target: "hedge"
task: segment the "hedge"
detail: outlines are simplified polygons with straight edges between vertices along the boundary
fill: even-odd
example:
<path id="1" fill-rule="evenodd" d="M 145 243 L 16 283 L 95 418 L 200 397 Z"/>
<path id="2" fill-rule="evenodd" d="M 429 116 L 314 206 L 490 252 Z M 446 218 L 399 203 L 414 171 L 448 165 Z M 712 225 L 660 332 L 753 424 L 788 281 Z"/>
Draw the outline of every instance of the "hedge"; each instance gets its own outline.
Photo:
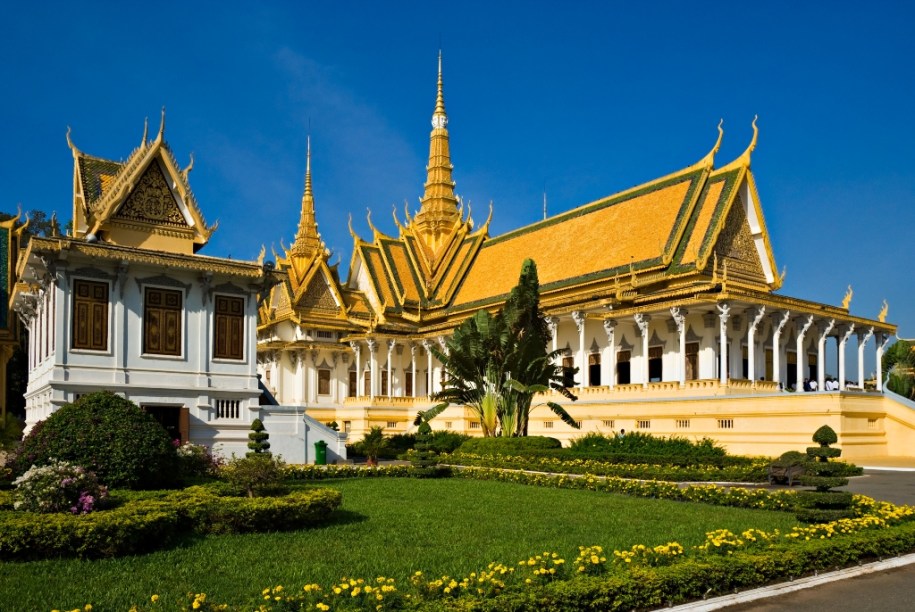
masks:
<path id="1" fill-rule="evenodd" d="M 686 482 L 765 482 L 767 478 L 767 468 L 769 463 L 768 459 L 757 459 L 746 465 L 737 465 L 722 467 L 707 465 L 662 465 L 643 463 L 621 464 L 589 459 L 568 459 L 545 456 L 482 455 L 467 453 L 460 451 L 453 454 L 441 456 L 440 462 L 446 464 L 469 466 L 529 470 L 555 473 L 586 474 L 654 480 L 662 480 Z"/>
<path id="2" fill-rule="evenodd" d="M 341 505 L 342 493 L 328 488 L 294 492 L 284 496 L 252 498 L 219 496 L 205 487 L 192 487 L 186 490 L 168 493 L 155 498 L 130 499 L 110 510 L 97 511 L 86 515 L 56 514 L 41 514 L 6 510 L 0 511 L 0 560 L 24 560 L 71 556 L 89 558 L 110 557 L 147 552 L 167 545 L 183 534 L 239 533 L 296 529 L 310 526 L 324 521 Z"/>

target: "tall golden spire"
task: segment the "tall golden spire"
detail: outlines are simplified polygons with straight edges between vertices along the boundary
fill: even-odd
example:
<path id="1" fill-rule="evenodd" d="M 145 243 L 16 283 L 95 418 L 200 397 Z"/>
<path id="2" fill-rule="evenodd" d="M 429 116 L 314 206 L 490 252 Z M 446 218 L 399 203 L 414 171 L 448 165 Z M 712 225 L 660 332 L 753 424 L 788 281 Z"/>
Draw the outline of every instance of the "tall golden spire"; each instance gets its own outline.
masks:
<path id="1" fill-rule="evenodd" d="M 296 236 L 290 250 L 291 255 L 309 256 L 321 250 L 323 246 L 317 230 L 317 225 L 315 217 L 314 200 L 312 190 L 311 163 L 310 136 L 307 141 L 307 155 L 305 179 L 305 185 L 302 199 L 300 219 Z"/>
<path id="2" fill-rule="evenodd" d="M 420 211 L 414 217 L 413 224 L 418 234 L 423 237 L 427 246 L 435 253 L 462 218 L 454 191 L 455 184 L 452 178 L 453 167 L 450 161 L 450 151 L 443 91 L 442 66 L 441 51 L 439 55 L 436 104 L 432 117 L 432 131 L 430 137 L 430 149 L 424 195 L 421 199 Z"/>

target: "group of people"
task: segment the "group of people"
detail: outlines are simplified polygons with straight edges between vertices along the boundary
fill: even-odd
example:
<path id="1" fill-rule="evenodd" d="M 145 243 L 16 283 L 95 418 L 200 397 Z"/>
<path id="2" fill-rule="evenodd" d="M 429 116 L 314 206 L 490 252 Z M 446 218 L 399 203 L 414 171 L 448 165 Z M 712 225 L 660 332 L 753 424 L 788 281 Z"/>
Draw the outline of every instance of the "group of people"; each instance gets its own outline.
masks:
<path id="1" fill-rule="evenodd" d="M 802 390 L 808 392 L 814 392 L 819 390 L 818 380 L 814 379 L 804 378 Z M 827 377 L 824 382 L 824 391 L 838 391 L 840 388 L 839 381 L 831 377 Z"/>

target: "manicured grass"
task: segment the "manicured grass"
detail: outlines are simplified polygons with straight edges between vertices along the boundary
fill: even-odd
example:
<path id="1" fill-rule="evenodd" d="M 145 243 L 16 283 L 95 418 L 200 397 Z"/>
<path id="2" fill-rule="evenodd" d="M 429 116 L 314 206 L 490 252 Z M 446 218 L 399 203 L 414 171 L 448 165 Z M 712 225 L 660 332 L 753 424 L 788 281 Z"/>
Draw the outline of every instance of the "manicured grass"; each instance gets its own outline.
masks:
<path id="1" fill-rule="evenodd" d="M 530 555 L 550 550 L 573 560 L 580 545 L 602 545 L 608 550 L 628 548 L 634 544 L 656 545 L 675 540 L 686 546 L 703 542 L 706 532 L 724 527 L 736 532 L 752 527 L 768 530 L 789 528 L 796 523 L 790 514 L 634 498 L 587 491 L 551 489 L 496 482 L 467 480 L 357 479 L 321 482 L 344 492 L 343 510 L 335 521 L 321 528 L 296 532 L 199 538 L 183 542 L 182 546 L 142 556 L 94 561 L 66 560 L 0 564 L 0 589 L 3 611 L 69 609 L 92 603 L 96 610 L 124 610 L 156 593 L 166 602 L 175 602 L 189 592 L 207 592 L 209 601 L 253 602 L 262 588 L 278 584 L 297 588 L 309 581 L 327 585 L 343 576 L 371 578 L 381 575 L 396 578 L 400 584 L 417 569 L 429 575 L 463 576 L 496 561 L 513 564 Z"/>

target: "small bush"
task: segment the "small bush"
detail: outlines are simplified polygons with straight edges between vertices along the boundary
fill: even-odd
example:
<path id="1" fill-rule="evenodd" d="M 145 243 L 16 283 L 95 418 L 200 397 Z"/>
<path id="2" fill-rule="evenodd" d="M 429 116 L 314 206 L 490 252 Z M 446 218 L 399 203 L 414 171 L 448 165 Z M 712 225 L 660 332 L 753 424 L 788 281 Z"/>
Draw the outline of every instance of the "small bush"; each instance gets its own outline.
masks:
<path id="1" fill-rule="evenodd" d="M 250 454 L 243 458 L 234 458 L 220 470 L 220 474 L 237 494 L 242 494 L 251 497 L 275 494 L 284 490 L 282 484 L 285 462 L 268 453 Z"/>
<path id="2" fill-rule="evenodd" d="M 574 454 L 587 454 L 592 456 L 599 452 L 608 455 L 618 455 L 672 457 L 693 463 L 708 462 L 716 462 L 726 457 L 726 450 L 708 437 L 694 442 L 686 438 L 674 436 L 665 438 L 639 432 L 634 432 L 621 436 L 607 436 L 593 432 L 573 441 L 569 451 Z"/>
<path id="3" fill-rule="evenodd" d="M 48 465 L 32 467 L 14 482 L 16 489 L 14 493 L 14 508 L 18 510 L 41 513 L 68 512 L 72 514 L 87 514 L 101 506 L 107 496 L 107 489 L 100 485 L 95 474 L 80 467 L 61 461 L 56 461 Z"/>
<path id="4" fill-rule="evenodd" d="M 460 452 L 474 454 L 518 455 L 531 451 L 540 451 L 561 448 L 561 443 L 558 439 L 540 436 L 522 436 L 518 437 L 493 437 L 471 438 L 465 441 L 459 448 Z"/>
<path id="5" fill-rule="evenodd" d="M 798 451 L 787 451 L 780 456 L 780 457 L 771 463 L 772 467 L 782 468 L 786 468 L 802 466 L 806 464 L 808 458 L 805 454 Z"/>
<path id="6" fill-rule="evenodd" d="M 32 429 L 22 442 L 14 462 L 14 470 L 21 475 L 33 465 L 47 465 L 55 459 L 71 462 L 96 473 L 99 479 L 110 487 L 157 488 L 173 484 L 177 473 L 177 455 L 166 431 L 153 417 L 128 400 L 105 391 L 85 395 L 75 402 L 62 407 Z"/>
<path id="7" fill-rule="evenodd" d="M 182 479 L 216 476 L 221 465 L 221 460 L 213 455 L 209 447 L 187 442 L 176 448 L 178 457 L 180 474 Z"/>

